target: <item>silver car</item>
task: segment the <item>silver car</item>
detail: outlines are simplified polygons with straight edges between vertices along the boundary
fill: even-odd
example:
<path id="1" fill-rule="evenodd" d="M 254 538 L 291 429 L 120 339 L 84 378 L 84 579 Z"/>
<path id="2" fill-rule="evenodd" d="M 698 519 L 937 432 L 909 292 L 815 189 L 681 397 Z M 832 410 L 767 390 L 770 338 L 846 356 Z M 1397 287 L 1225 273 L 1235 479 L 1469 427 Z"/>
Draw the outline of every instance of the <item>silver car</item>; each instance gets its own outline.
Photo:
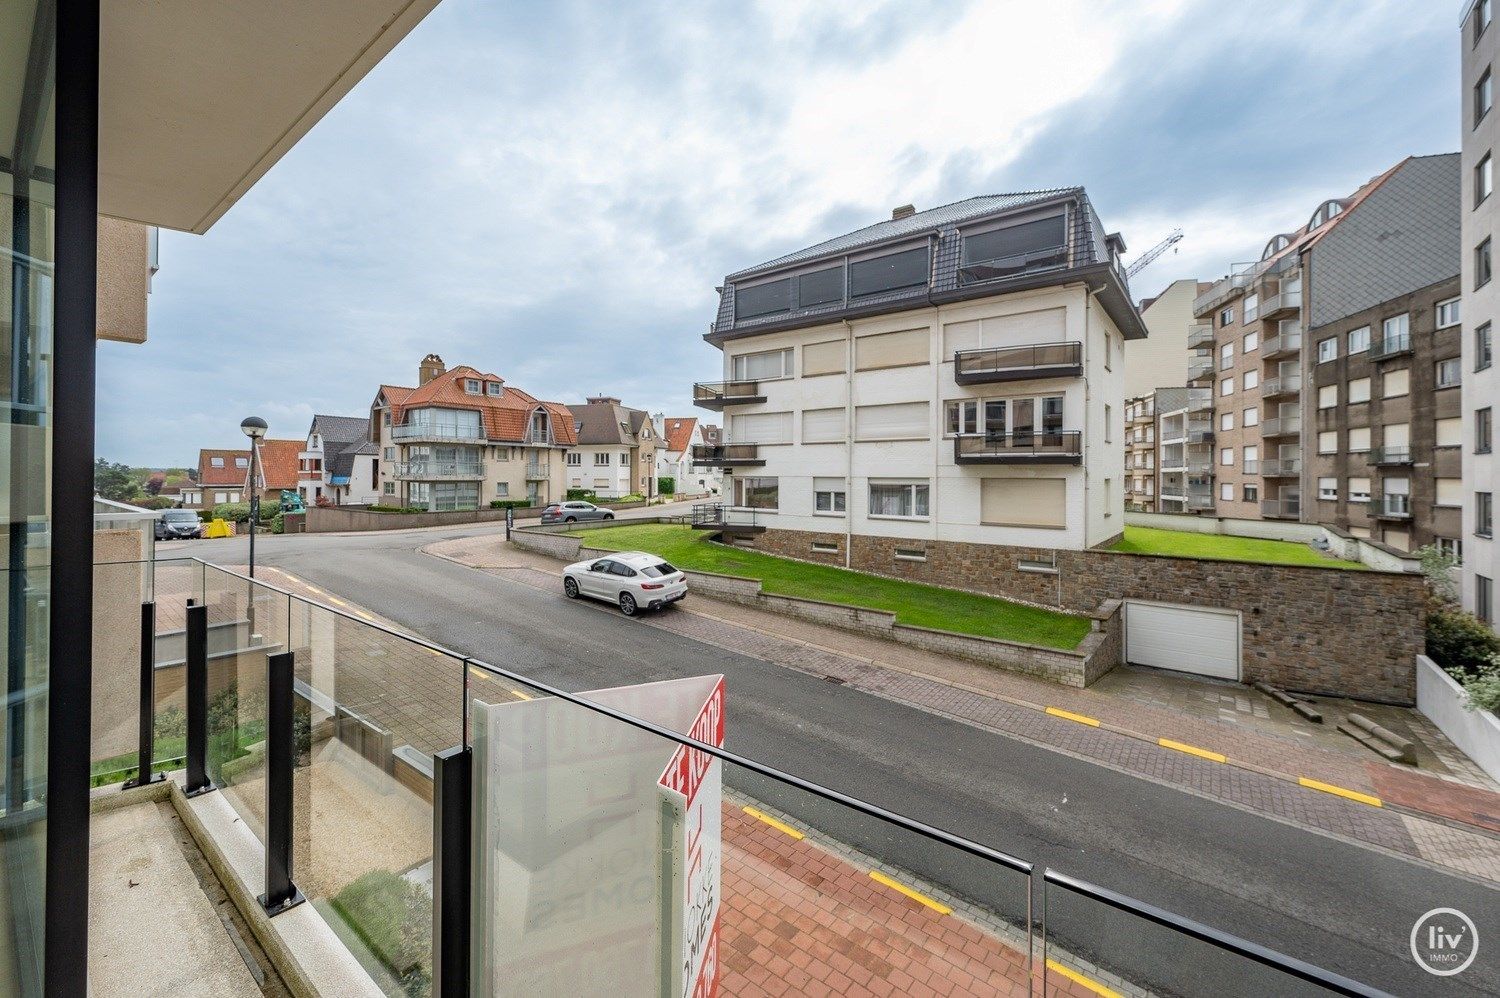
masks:
<path id="1" fill-rule="evenodd" d="M 593 520 L 614 520 L 614 514 L 612 510 L 579 500 L 558 503 L 553 503 L 543 508 L 540 518 L 541 524 L 568 523 Z"/>
<path id="2" fill-rule="evenodd" d="M 564 594 L 573 599 L 585 596 L 611 601 L 627 616 L 634 616 L 640 609 L 660 609 L 687 596 L 687 582 L 683 573 L 657 556 L 641 552 L 623 552 L 603 558 L 571 564 L 564 569 Z"/>

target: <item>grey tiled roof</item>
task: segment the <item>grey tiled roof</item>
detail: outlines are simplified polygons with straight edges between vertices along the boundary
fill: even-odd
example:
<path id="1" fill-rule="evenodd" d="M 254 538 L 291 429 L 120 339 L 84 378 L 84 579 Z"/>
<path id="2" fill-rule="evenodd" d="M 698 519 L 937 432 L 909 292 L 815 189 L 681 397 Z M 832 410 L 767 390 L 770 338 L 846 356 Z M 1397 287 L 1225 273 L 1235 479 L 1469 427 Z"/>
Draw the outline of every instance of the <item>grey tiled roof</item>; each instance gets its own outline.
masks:
<path id="1" fill-rule="evenodd" d="M 843 253 L 907 236 L 916 235 L 1002 211 L 1016 208 L 1079 192 L 1083 188 L 1073 187 L 1028 192 L 982 195 L 916 213 L 902 219 L 888 219 L 728 275 L 730 281 L 758 272 L 828 255 Z"/>
<path id="2" fill-rule="evenodd" d="M 318 414 L 314 416 L 310 432 L 320 433 L 325 440 L 325 450 L 330 442 L 345 444 L 366 439 L 369 433 L 369 417 L 349 417 Z"/>

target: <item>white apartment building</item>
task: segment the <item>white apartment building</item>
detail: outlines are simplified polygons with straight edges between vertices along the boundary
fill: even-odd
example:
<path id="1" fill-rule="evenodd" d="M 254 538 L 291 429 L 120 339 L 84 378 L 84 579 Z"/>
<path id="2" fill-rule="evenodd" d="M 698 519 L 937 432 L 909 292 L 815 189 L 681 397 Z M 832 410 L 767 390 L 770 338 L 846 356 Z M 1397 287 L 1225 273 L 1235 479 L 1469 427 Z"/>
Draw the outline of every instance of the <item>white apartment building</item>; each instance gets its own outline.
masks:
<path id="1" fill-rule="evenodd" d="M 726 413 L 724 442 L 698 450 L 699 463 L 725 469 L 726 519 L 771 535 L 753 542 L 881 570 L 887 558 L 925 560 L 934 545 L 1001 545 L 1048 549 L 1082 549 L 1110 541 L 1124 529 L 1124 340 L 1146 335 L 1118 261 L 1124 242 L 1105 234 L 1082 189 L 979 197 L 922 213 L 898 208 L 892 219 L 725 278 L 718 320 L 707 339 L 723 351 L 725 383 L 695 385 L 696 404 Z"/>
<path id="2" fill-rule="evenodd" d="M 1461 382 L 1463 519 L 1462 524 L 1462 597 L 1464 606 L 1494 627 L 1497 615 L 1495 584 L 1500 568 L 1494 542 L 1494 500 L 1497 479 L 1493 443 L 1493 406 L 1500 397 L 1500 379 L 1494 366 L 1493 327 L 1500 318 L 1500 287 L 1494 279 L 1496 208 L 1494 156 L 1500 153 L 1500 114 L 1496 113 L 1494 73 L 1500 72 L 1500 30 L 1494 26 L 1492 0 L 1473 0 L 1464 16 L 1461 33 L 1462 98 L 1461 152 L 1462 200 L 1462 325 Z"/>

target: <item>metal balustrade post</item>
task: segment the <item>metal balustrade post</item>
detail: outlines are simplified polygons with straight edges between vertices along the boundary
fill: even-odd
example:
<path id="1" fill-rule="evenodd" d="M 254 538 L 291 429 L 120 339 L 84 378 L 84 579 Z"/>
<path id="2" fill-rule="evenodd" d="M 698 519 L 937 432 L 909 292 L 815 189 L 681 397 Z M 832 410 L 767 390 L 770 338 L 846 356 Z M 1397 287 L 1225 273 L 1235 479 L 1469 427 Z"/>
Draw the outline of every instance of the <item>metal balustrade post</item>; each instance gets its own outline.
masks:
<path id="1" fill-rule="evenodd" d="M 466 746 L 457 746 L 434 755 L 433 796 L 433 966 L 432 994 L 438 998 L 455 998 L 469 994 L 471 894 L 472 751 Z"/>
<path id="2" fill-rule="evenodd" d="M 293 768 L 297 749 L 294 728 L 295 699 L 293 653 L 283 652 L 268 657 L 266 763 L 265 892 L 258 899 L 269 916 L 273 917 L 307 900 L 292 881 L 293 861 Z"/>
<path id="3" fill-rule="evenodd" d="M 124 783 L 125 788 L 142 786 L 165 779 L 165 774 L 153 772 L 155 703 L 155 634 L 156 608 L 154 602 L 143 602 L 141 606 L 140 631 L 140 659 L 138 733 L 138 776 Z"/>
<path id="4" fill-rule="evenodd" d="M 206 767 L 207 745 L 208 682 L 207 671 L 207 621 L 208 607 L 189 599 L 186 611 L 186 670 L 185 693 L 187 718 L 185 795 L 193 797 L 218 789 L 208 776 Z"/>

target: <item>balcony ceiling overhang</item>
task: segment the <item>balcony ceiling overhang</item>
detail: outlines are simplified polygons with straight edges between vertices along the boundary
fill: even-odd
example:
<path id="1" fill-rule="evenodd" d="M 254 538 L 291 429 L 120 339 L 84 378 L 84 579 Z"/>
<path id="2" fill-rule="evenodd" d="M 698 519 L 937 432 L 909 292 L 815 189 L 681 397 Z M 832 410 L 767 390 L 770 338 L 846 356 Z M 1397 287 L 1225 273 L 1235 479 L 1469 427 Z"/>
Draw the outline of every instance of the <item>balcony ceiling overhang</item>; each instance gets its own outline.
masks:
<path id="1" fill-rule="evenodd" d="M 200 0 L 112 0 L 101 5 L 99 213 L 193 233 L 204 233 L 436 6 L 439 0 L 268 0 L 205 3 Z"/>

